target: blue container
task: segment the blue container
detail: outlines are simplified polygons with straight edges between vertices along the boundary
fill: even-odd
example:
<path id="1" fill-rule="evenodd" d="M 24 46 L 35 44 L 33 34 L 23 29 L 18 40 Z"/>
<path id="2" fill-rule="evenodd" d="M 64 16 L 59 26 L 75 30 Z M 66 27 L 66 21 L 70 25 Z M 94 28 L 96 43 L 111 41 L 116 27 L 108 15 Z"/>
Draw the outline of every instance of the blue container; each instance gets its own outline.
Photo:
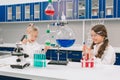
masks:
<path id="1" fill-rule="evenodd" d="M 75 41 L 75 39 L 56 39 L 56 42 L 62 47 L 69 47 L 73 45 Z"/>

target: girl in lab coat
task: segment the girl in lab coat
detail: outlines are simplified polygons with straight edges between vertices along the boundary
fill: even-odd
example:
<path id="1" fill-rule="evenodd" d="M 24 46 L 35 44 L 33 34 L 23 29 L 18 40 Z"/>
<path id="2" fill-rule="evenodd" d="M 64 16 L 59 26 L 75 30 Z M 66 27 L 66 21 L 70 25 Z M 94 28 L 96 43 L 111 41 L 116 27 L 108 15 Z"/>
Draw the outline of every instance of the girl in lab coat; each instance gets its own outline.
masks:
<path id="1" fill-rule="evenodd" d="M 25 45 L 23 42 L 22 47 L 25 53 L 27 53 L 29 56 L 29 58 L 33 59 L 33 54 L 34 56 L 35 51 L 37 51 L 41 52 L 42 51 L 42 47 L 38 44 L 36 40 L 37 40 L 39 31 L 38 28 L 34 27 L 32 27 L 31 30 L 32 31 L 28 34 L 30 35 L 27 39 L 27 41 Z M 46 52 L 46 49 L 45 50 Z"/>
<path id="2" fill-rule="evenodd" d="M 101 64 L 108 64 L 113 65 L 115 62 L 116 57 L 115 56 L 115 52 L 113 48 L 109 43 L 107 32 L 107 31 L 104 25 L 99 24 L 99 25 L 92 26 L 94 27 L 91 29 L 91 37 L 93 41 L 91 46 L 90 49 L 86 47 L 87 48 L 89 52 L 91 57 L 94 57 L 96 63 Z"/>
<path id="3" fill-rule="evenodd" d="M 29 23 L 28 27 L 26 29 L 26 34 L 24 35 L 23 36 L 21 40 L 22 45 L 23 44 L 25 44 L 29 41 L 27 41 L 27 37 L 30 37 L 30 33 L 34 27 L 34 24 L 33 23 Z"/>

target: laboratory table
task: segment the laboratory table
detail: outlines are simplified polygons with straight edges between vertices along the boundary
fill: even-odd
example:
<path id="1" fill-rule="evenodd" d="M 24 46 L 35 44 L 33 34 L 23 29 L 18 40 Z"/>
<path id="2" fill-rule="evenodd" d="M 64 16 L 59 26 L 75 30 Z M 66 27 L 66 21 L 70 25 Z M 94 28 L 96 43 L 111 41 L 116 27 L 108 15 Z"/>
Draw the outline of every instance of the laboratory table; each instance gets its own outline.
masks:
<path id="1" fill-rule="evenodd" d="M 32 66 L 32 65 L 26 68 L 22 69 L 12 69 L 10 66 L 11 63 L 12 65 L 15 61 L 15 57 L 6 57 L 8 58 L 4 58 L 0 59 L 0 75 L 7 76 L 22 78 L 36 80 L 120 80 L 120 66 L 112 65 L 101 65 L 96 64 L 94 68 L 81 68 L 81 66 L 80 62 L 69 62 L 67 66 L 61 65 L 47 65 L 47 67 L 43 68 L 37 68 Z M 32 64 L 32 60 L 28 60 L 31 61 Z"/>

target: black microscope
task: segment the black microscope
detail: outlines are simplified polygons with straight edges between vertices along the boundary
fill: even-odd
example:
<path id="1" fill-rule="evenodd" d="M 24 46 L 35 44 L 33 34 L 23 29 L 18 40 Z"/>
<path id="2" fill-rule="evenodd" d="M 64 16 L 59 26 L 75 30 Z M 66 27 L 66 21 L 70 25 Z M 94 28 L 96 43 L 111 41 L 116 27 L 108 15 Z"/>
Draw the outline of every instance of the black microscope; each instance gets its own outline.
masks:
<path id="1" fill-rule="evenodd" d="M 30 63 L 26 61 L 26 57 L 27 58 L 30 56 L 28 54 L 24 53 L 24 51 L 22 47 L 21 48 L 21 44 L 17 43 L 16 46 L 15 50 L 13 51 L 12 56 L 17 56 L 16 63 L 17 64 L 11 64 L 10 66 L 13 68 L 22 69 L 29 66 L 30 64 Z"/>

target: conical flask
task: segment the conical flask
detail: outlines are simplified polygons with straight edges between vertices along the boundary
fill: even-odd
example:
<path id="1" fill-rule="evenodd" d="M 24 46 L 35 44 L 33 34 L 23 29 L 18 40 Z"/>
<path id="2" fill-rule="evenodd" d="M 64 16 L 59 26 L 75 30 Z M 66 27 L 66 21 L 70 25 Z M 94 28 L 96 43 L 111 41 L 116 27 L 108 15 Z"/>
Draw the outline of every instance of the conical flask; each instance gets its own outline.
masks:
<path id="1" fill-rule="evenodd" d="M 45 10 L 45 14 L 51 16 L 53 16 L 55 12 L 55 11 L 52 4 L 52 0 L 49 0 L 49 3 Z"/>

